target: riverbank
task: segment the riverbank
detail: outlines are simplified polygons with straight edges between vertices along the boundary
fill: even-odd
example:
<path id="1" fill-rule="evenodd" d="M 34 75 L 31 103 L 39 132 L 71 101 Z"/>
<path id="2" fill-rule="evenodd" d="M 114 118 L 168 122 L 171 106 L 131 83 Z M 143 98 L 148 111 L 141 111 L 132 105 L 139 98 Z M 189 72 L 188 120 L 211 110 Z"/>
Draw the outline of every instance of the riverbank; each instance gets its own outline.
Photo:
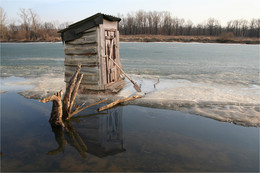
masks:
<path id="1" fill-rule="evenodd" d="M 183 36 L 163 35 L 120 35 L 120 42 L 190 42 L 211 43 L 225 43 L 246 44 L 260 44 L 260 38 L 239 37 L 227 38 L 227 39 L 217 36 Z M 60 37 L 54 37 L 56 38 L 48 39 L 43 39 L 34 41 L 30 40 L 10 40 L 12 41 L 3 40 L 0 42 L 5 43 L 17 43 L 38 42 L 60 42 L 62 41 Z"/>
<path id="2" fill-rule="evenodd" d="M 0 40 L 1 43 L 21 43 L 36 42 L 59 42 L 63 41 L 61 39 L 61 37 L 46 37 L 48 38 L 33 40 L 20 39 L 8 40 L 4 40 L 6 39 Z"/>
<path id="3" fill-rule="evenodd" d="M 120 41 L 123 42 L 192 42 L 211 43 L 230 43 L 249 44 L 260 44 L 260 39 L 258 38 L 239 37 L 235 37 L 226 39 L 216 36 L 183 36 L 163 35 L 120 35 Z"/>

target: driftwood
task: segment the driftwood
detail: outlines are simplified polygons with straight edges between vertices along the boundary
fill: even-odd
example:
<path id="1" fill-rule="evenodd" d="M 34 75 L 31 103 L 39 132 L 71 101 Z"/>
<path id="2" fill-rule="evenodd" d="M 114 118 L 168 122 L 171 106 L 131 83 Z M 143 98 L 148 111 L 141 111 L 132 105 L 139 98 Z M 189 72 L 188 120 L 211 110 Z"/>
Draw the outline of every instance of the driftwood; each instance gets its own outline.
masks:
<path id="1" fill-rule="evenodd" d="M 99 108 L 98 111 L 102 111 L 113 107 L 118 104 L 121 103 L 128 101 L 134 100 L 135 99 L 143 97 L 139 95 L 137 96 L 132 96 L 125 99 L 120 99 L 113 102 L 109 104 Z"/>
<path id="2" fill-rule="evenodd" d="M 50 96 L 43 99 L 39 101 L 44 103 L 48 102 L 53 101 L 53 104 L 51 116 L 49 120 L 50 124 L 54 126 L 61 126 L 65 127 L 63 120 L 67 120 L 78 113 L 89 107 L 94 105 L 99 104 L 107 100 L 107 99 L 85 106 L 84 105 L 78 106 L 73 110 L 75 99 L 81 82 L 83 77 L 83 74 L 79 74 L 81 67 L 79 63 L 77 69 L 75 72 L 70 81 L 65 93 L 63 100 L 62 99 L 62 90 L 53 95 Z"/>
<path id="3" fill-rule="evenodd" d="M 51 111 L 51 116 L 49 120 L 49 122 L 53 125 L 60 126 L 64 126 L 62 119 L 63 112 L 62 111 L 62 89 L 61 91 L 56 93 L 57 94 L 52 95 L 41 100 L 39 101 L 45 103 L 52 101 L 53 101 L 52 112 Z"/>

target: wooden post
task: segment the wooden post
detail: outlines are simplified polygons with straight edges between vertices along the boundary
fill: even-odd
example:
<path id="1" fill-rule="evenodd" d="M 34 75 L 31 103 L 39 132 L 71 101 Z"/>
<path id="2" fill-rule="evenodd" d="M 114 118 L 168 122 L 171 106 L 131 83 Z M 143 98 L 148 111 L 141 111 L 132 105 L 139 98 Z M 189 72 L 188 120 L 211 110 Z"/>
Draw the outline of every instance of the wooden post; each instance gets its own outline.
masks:
<path id="1" fill-rule="evenodd" d="M 73 105 L 71 105 L 71 101 L 74 102 L 74 101 L 75 100 L 71 99 L 73 91 L 75 90 L 75 85 L 78 78 L 78 75 L 81 68 L 81 64 L 78 64 L 77 70 L 75 72 L 71 79 L 67 88 L 66 87 L 66 91 L 63 101 L 63 112 L 64 116 L 68 117 L 70 113 L 71 109 Z M 80 82 L 81 82 L 83 76 L 81 75 L 82 76 Z"/>

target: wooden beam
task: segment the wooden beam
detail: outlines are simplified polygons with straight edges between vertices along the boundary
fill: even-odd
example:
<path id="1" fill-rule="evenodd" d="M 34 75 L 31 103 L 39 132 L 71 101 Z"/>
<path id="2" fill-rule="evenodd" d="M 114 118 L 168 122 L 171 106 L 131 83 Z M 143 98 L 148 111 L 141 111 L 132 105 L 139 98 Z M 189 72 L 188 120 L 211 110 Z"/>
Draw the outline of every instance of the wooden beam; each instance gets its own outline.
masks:
<path id="1" fill-rule="evenodd" d="M 121 103 L 128 101 L 134 100 L 135 99 L 143 97 L 139 95 L 137 96 L 132 96 L 125 99 L 121 99 L 120 101 L 120 99 L 113 102 L 109 104 L 99 108 L 98 109 L 99 112 L 113 107 L 118 104 Z"/>

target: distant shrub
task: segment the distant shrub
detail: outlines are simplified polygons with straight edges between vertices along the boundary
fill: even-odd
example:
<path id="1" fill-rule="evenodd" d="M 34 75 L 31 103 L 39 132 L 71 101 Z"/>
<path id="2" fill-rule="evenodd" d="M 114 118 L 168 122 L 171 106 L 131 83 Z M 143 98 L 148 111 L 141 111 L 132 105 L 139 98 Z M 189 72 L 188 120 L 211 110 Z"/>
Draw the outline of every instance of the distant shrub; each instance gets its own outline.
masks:
<path id="1" fill-rule="evenodd" d="M 217 40 L 217 41 L 222 42 L 228 42 L 233 40 L 234 38 L 234 33 L 232 32 L 225 32 L 221 33 Z"/>

